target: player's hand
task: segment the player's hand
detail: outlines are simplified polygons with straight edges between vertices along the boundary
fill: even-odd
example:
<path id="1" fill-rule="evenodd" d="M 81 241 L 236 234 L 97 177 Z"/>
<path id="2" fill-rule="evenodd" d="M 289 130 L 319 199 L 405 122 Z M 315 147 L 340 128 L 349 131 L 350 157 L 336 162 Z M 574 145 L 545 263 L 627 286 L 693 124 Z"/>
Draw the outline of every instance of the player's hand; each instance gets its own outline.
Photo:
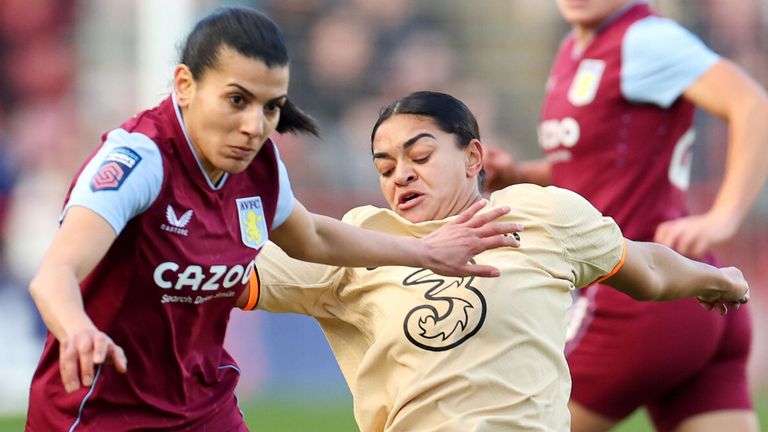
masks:
<path id="1" fill-rule="evenodd" d="M 501 247 L 516 247 L 520 245 L 519 236 L 513 234 L 523 230 L 523 226 L 517 223 L 505 222 L 493 222 L 498 218 L 508 213 L 511 209 L 506 206 L 491 209 L 481 214 L 477 213 L 488 203 L 484 199 L 475 203 L 453 220 L 422 239 L 423 243 L 427 250 L 428 263 L 425 267 L 430 269 L 436 273 L 446 276 L 466 276 L 497 277 L 500 273 L 496 267 L 481 265 L 472 265 L 468 263 L 472 257 L 486 250 Z"/>
<path id="2" fill-rule="evenodd" d="M 109 336 L 95 328 L 89 328 L 74 332 L 69 336 L 60 341 L 59 356 L 60 375 L 66 391 L 70 394 L 83 386 L 88 387 L 92 385 L 95 375 L 95 368 L 99 365 L 112 362 L 118 372 L 125 373 L 127 369 L 127 360 L 122 348 L 115 343 Z"/>
<path id="3" fill-rule="evenodd" d="M 483 167 L 485 171 L 485 188 L 489 191 L 493 191 L 501 189 L 518 182 L 519 175 L 516 162 L 510 153 L 499 148 L 491 147 L 485 147 L 485 153 Z"/>
<path id="4" fill-rule="evenodd" d="M 714 213 L 710 212 L 700 215 L 694 215 L 661 223 L 656 230 L 654 241 L 665 245 L 690 258 L 699 259 L 713 246 L 731 238 L 737 229 L 738 222 L 729 217 L 720 217 Z"/>
<path id="5" fill-rule="evenodd" d="M 725 267 L 720 270 L 723 280 L 724 288 L 721 292 L 706 296 L 700 296 L 696 298 L 704 308 L 710 311 L 714 309 L 722 315 L 726 314 L 729 306 L 735 310 L 739 309 L 740 305 L 747 303 L 750 298 L 750 293 L 749 286 L 741 271 L 735 267 Z"/>

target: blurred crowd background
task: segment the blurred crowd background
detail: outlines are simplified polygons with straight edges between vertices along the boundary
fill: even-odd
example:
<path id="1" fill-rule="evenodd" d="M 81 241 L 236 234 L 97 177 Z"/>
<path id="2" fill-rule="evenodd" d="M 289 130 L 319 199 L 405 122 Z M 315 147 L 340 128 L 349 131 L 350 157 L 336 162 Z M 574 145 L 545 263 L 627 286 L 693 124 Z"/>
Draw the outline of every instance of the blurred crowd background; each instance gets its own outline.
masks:
<path id="1" fill-rule="evenodd" d="M 559 42 L 567 30 L 552 0 L 273 0 L 233 1 L 187 0 L 1 0 L 0 5 L 0 415 L 24 412 L 30 378 L 42 347 L 45 329 L 25 289 L 57 227 L 58 214 L 72 175 L 104 134 L 138 111 L 159 102 L 168 92 L 181 41 L 196 20 L 220 5 L 244 5 L 263 10 L 282 27 L 292 56 L 290 97 L 321 123 L 323 139 L 291 136 L 276 137 L 297 196 L 313 211 L 338 217 L 355 205 L 370 203 L 383 205 L 369 152 L 370 130 L 381 106 L 412 91 L 424 89 L 440 90 L 459 96 L 478 115 L 484 144 L 509 148 L 520 160 L 541 156 L 536 139 L 537 117 L 549 68 Z M 240 397 L 349 398 L 343 380 L 317 326 L 307 318 L 235 311 L 227 343 L 243 368 Z M 768 86 L 768 0 L 655 0 L 652 5 L 699 35 L 715 51 L 735 61 Z M 755 329 L 751 374 L 756 394 L 768 392 L 768 208 L 768 195 L 765 191 L 735 238 L 716 252 L 724 263 L 741 266 L 752 286 Z M 696 211 L 709 207 L 723 172 L 727 131 L 722 120 L 699 116 L 692 179 L 691 207 Z"/>

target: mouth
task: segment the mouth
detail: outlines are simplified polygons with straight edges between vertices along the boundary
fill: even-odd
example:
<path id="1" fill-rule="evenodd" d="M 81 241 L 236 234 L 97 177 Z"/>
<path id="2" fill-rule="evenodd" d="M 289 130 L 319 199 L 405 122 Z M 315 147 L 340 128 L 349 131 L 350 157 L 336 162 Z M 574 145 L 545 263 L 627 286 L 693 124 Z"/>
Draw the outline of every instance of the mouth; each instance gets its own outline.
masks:
<path id="1" fill-rule="evenodd" d="M 398 199 L 398 204 L 397 206 L 400 211 L 408 210 L 416 206 L 424 200 L 424 195 L 420 194 L 416 192 L 407 192 L 400 195 Z"/>
<path id="2" fill-rule="evenodd" d="M 251 156 L 255 153 L 255 150 L 249 147 L 229 146 L 228 148 L 231 154 L 234 158 L 241 159 L 249 158 Z"/>

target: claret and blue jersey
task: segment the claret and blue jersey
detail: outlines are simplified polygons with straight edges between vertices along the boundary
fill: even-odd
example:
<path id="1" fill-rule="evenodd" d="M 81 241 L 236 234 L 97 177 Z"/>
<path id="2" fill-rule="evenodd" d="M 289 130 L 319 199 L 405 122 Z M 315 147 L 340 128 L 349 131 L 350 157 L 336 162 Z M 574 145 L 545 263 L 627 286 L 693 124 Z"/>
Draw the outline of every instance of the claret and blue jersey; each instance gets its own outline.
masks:
<path id="1" fill-rule="evenodd" d="M 215 185 L 208 179 L 186 135 L 180 113 L 171 96 L 154 109 L 146 111 L 104 136 L 103 144 L 94 151 L 73 182 L 62 217 L 73 206 L 83 206 L 102 216 L 119 235 L 103 259 L 81 285 L 86 312 L 96 325 L 125 350 L 129 363 L 127 375 L 118 374 L 111 366 L 100 367 L 93 386 L 67 395 L 59 377 L 57 340 L 49 335 L 32 387 L 28 425 L 33 430 L 94 430 L 145 429 L 206 426 L 230 431 L 243 423 L 233 392 L 239 376 L 236 363 L 222 347 L 230 312 L 248 280 L 252 261 L 267 239 L 269 231 L 283 222 L 292 211 L 293 197 L 284 166 L 272 141 L 266 143 L 246 172 L 226 175 Z"/>

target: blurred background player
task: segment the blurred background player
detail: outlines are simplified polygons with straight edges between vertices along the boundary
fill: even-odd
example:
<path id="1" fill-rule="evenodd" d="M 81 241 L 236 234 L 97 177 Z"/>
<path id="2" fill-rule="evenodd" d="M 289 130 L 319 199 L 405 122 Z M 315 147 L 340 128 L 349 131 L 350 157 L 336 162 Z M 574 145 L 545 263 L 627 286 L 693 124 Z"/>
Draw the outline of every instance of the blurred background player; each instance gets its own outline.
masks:
<path id="1" fill-rule="evenodd" d="M 474 261 L 500 267 L 501 278 L 444 278 L 424 269 L 402 267 L 346 268 L 301 263 L 269 243 L 255 261 L 257 277 L 238 303 L 242 308 L 307 314 L 317 319 L 325 332 L 353 395 L 355 416 L 361 431 L 571 431 L 567 405 L 570 383 L 564 352 L 568 310 L 571 304 L 571 291 L 601 280 L 638 300 L 669 300 L 695 296 L 707 306 L 724 312 L 725 304 L 736 306 L 747 299 L 748 288 L 737 268 L 718 269 L 686 258 L 662 245 L 625 240 L 614 220 L 600 215 L 584 198 L 564 189 L 527 184 L 511 186 L 492 195 L 491 204 L 511 206 L 512 212 L 504 218 L 524 224 L 519 249 L 503 248 L 477 255 Z M 462 102 L 445 93 L 415 92 L 386 106 L 373 128 L 371 150 L 381 189 L 390 209 L 369 206 L 352 209 L 343 219 L 350 224 L 401 236 L 424 237 L 481 199 L 480 189 L 484 152 L 476 119 Z"/>
<path id="2" fill-rule="evenodd" d="M 522 182 L 557 185 L 575 191 L 590 200 L 603 214 L 613 217 L 629 239 L 663 243 L 688 256 L 714 264 L 710 251 L 733 235 L 763 187 L 768 171 L 768 160 L 764 156 L 768 139 L 768 99 L 764 90 L 738 66 L 714 53 L 674 21 L 659 17 L 644 0 L 556 0 L 561 14 L 573 28 L 561 45 L 548 80 L 538 131 L 545 160 L 515 163 L 509 154 L 491 150 L 485 164 L 491 189 Z M 571 404 L 574 431 L 606 431 L 640 406 L 646 406 L 659 431 L 757 430 L 746 372 L 751 340 L 749 308 L 723 318 L 705 313 L 691 300 L 663 304 L 639 303 L 599 284 L 588 290 L 574 311 L 574 333 L 567 350 L 574 383 Z M 726 120 L 730 126 L 725 176 L 712 207 L 702 214 L 689 215 L 685 193 L 688 187 L 694 137 L 693 118 L 695 106 Z"/>

